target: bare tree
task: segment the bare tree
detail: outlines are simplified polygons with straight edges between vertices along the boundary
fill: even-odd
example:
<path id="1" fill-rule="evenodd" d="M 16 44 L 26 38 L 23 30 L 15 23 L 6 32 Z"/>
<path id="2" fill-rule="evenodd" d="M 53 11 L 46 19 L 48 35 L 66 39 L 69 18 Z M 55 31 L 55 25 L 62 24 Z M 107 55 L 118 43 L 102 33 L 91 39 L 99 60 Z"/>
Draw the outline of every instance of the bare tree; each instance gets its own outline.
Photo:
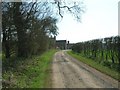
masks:
<path id="1" fill-rule="evenodd" d="M 50 11 L 48 12 L 51 12 L 52 10 L 51 16 L 56 17 L 61 16 L 59 17 L 63 18 L 65 13 L 68 13 L 72 15 L 77 21 L 81 21 L 81 15 L 85 12 L 85 8 L 86 9 L 84 4 L 83 1 L 80 0 L 76 1 L 62 0 L 36 0 L 36 3 L 39 3 L 37 4 L 42 3 L 44 2 L 44 6 L 46 6 L 42 8 L 44 8 L 42 12 L 46 12 L 45 8 Z"/>

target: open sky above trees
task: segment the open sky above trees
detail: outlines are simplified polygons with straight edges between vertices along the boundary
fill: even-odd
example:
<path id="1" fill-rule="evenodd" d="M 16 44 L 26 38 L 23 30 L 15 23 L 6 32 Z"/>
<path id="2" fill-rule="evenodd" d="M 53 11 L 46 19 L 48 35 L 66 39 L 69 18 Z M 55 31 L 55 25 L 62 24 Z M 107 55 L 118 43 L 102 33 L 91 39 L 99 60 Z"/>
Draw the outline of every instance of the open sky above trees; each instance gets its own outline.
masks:
<path id="1" fill-rule="evenodd" d="M 80 41 L 85 41 L 98 38 L 102 38 L 111 36 L 115 36 L 118 35 L 118 3 L 120 0 L 88 0 L 63 0 L 68 2 L 75 1 L 82 1 L 84 3 L 85 9 L 85 13 L 83 14 L 81 14 L 81 23 L 76 21 L 74 17 L 73 17 L 69 14 L 68 13 L 64 13 L 64 17 L 61 19 L 60 20 L 57 24 L 59 30 L 58 31 L 59 33 L 57 37 L 57 40 L 65 39 L 70 41 L 71 43 L 82 42 Z M 26 0 L 27 1 L 37 1 L 35 0 Z M 43 0 L 36 0 L 38 1 L 42 1 Z M 5 0 L 5 1 L 9 1 L 9 0 Z M 19 1 L 20 0 L 15 0 L 17 1 Z M 11 0 L 11 1 L 15 1 L 13 0 Z M 26 1 L 24 0 L 22 0 L 22 1 Z M 46 0 L 48 1 L 50 0 Z"/>
<path id="2" fill-rule="evenodd" d="M 71 43 L 82 42 L 80 41 L 85 41 L 98 38 L 102 38 L 111 36 L 115 36 L 118 35 L 118 3 L 120 0 L 81 0 L 83 1 L 86 8 L 86 10 L 84 14 L 82 14 L 81 21 L 83 23 L 76 22 L 73 17 L 69 14 L 65 14 L 64 18 L 58 24 L 59 31 L 59 35 L 57 37 L 58 40 L 63 39 L 69 40 Z"/>

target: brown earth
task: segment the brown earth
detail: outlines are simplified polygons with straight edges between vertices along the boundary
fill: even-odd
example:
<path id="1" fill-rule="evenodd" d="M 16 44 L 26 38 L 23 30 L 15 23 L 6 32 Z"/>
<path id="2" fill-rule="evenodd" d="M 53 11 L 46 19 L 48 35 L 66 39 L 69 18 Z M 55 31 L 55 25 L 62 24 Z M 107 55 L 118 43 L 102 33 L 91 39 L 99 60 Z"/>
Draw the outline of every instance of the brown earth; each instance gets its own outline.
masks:
<path id="1" fill-rule="evenodd" d="M 58 52 L 54 55 L 54 59 L 52 65 L 52 88 L 118 88 L 118 81 L 117 81 L 114 79 L 104 74 L 89 66 L 77 60 L 69 55 L 64 51 L 60 51 Z"/>

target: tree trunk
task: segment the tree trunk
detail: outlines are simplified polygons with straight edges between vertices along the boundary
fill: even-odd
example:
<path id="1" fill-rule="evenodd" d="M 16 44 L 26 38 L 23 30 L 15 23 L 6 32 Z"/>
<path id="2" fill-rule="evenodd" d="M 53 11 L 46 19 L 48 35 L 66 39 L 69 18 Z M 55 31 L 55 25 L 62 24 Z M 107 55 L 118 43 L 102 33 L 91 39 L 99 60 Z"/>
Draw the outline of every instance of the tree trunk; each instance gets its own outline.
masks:
<path id="1" fill-rule="evenodd" d="M 22 17 L 21 10 L 20 12 L 20 7 L 22 4 L 22 2 L 18 2 L 14 3 L 15 8 L 14 11 L 15 12 L 14 21 L 16 27 L 18 40 L 18 57 L 26 57 L 28 53 L 27 51 L 27 47 L 26 34 L 24 28 L 24 23 Z"/>

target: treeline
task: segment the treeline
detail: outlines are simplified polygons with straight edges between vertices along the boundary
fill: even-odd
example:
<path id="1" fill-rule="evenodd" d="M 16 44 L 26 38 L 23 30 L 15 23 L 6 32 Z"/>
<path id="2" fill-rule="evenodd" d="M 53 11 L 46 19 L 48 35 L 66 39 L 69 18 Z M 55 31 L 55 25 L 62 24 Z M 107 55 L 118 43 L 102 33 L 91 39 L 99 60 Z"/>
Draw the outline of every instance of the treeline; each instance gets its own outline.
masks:
<path id="1" fill-rule="evenodd" d="M 71 2 L 71 3 L 58 0 L 50 0 L 52 1 L 46 0 L 41 0 L 38 2 L 22 2 L 22 0 L 19 0 L 19 2 L 2 2 L 2 49 L 3 53 L 5 53 L 6 58 L 11 58 L 9 57 L 15 54 L 16 54 L 17 57 L 27 57 L 30 55 L 35 54 L 39 52 L 42 52 L 50 48 L 54 47 L 54 39 L 51 39 L 51 37 L 54 37 L 58 34 L 57 29 L 58 29 L 56 24 L 59 18 L 63 18 L 63 14 L 66 12 L 68 12 L 74 16 L 77 21 L 80 21 L 82 12 L 84 12 L 84 9 L 82 4 L 81 1 Z"/>
<path id="2" fill-rule="evenodd" d="M 57 27 L 56 22 L 57 24 L 57 18 L 53 17 L 53 12 L 50 7 L 50 5 L 46 2 L 38 2 L 40 3 L 34 2 L 2 2 L 2 50 L 5 55 L 6 58 L 10 58 L 12 55 L 16 55 L 18 57 L 28 57 L 28 56 L 43 52 L 44 51 L 53 47 L 50 45 L 53 45 L 55 40 L 53 39 L 50 38 L 54 36 L 56 36 L 58 32 L 57 31 Z"/>
<path id="3" fill-rule="evenodd" d="M 118 68 L 120 65 L 120 56 L 119 58 L 120 52 L 120 46 L 119 48 L 120 44 L 120 37 L 118 36 L 114 36 L 116 37 L 109 37 L 100 39 L 96 39 L 88 41 L 77 43 L 74 45 L 73 44 L 72 50 L 75 52 L 80 53 L 85 56 L 85 57 L 90 58 L 99 62 L 99 63 L 103 63 L 106 64 L 111 67 L 114 66 L 116 66 Z"/>

